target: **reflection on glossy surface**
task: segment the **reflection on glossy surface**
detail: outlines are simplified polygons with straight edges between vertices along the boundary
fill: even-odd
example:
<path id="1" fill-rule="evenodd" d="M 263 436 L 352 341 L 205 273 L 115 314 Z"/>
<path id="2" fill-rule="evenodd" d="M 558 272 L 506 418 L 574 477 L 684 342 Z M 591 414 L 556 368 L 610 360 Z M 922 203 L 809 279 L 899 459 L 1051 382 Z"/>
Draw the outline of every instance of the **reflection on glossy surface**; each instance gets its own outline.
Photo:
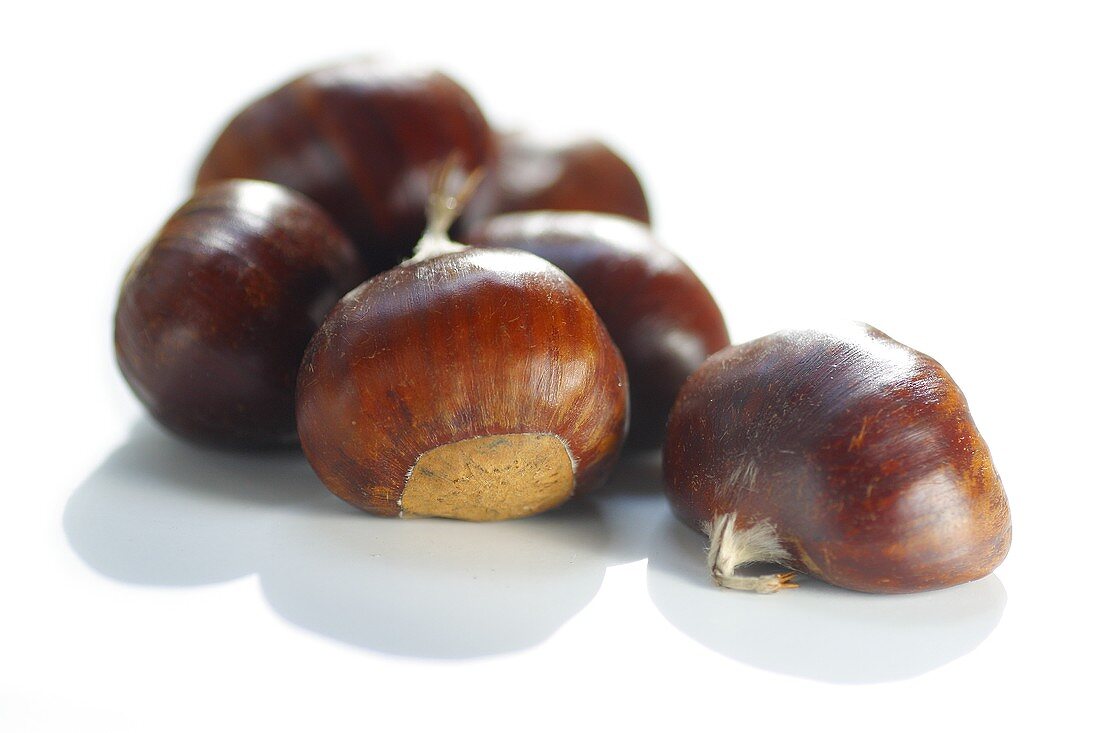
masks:
<path id="1" fill-rule="evenodd" d="M 772 596 L 723 591 L 713 586 L 705 569 L 704 537 L 669 517 L 656 535 L 649 563 L 649 593 L 662 614 L 690 637 L 728 657 L 770 671 L 836 683 L 864 683 L 906 679 L 929 671 L 960 657 L 977 647 L 998 624 L 1008 599 L 1004 587 L 995 576 L 945 590 L 903 595 L 872 595 L 840 589 L 800 575 L 800 588 Z"/>

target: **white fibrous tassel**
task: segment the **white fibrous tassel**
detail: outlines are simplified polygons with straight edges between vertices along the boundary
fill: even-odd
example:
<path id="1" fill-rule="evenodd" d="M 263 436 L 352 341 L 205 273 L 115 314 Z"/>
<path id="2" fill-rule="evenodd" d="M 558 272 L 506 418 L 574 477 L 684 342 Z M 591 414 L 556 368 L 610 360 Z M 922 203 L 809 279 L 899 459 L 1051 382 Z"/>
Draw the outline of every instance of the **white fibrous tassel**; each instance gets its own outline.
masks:
<path id="1" fill-rule="evenodd" d="M 449 238 L 448 231 L 473 196 L 485 175 L 484 168 L 476 169 L 457 185 L 457 192 L 453 181 L 459 169 L 458 155 L 452 154 L 434 172 L 425 212 L 427 219 L 426 229 L 415 247 L 413 256 L 406 261 L 416 263 L 435 256 L 466 250 L 467 246 L 454 242 Z"/>
<path id="2" fill-rule="evenodd" d="M 796 573 L 790 572 L 758 576 L 737 575 L 736 569 L 743 564 L 756 562 L 783 563 L 791 558 L 782 547 L 774 526 L 766 522 L 760 522 L 746 529 L 736 530 L 736 512 L 716 516 L 713 522 L 704 525 L 704 531 L 709 535 L 708 562 L 714 582 L 721 587 L 763 593 L 773 593 L 781 589 L 798 587 L 793 581 Z"/>

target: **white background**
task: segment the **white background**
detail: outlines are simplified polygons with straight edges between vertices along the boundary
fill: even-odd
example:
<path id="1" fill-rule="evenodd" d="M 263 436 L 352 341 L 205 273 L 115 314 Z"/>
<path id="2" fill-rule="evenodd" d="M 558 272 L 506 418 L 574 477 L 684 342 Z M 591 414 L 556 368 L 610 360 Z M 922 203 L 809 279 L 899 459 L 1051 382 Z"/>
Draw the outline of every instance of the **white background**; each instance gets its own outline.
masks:
<path id="1" fill-rule="evenodd" d="M 6 9 L 0 35 L 3 80 L 2 147 L 3 506 L 0 517 L 0 729 L 11 730 L 587 729 L 650 726 L 655 730 L 991 728 L 1009 722 L 1061 729 L 1084 727 L 1096 680 L 1097 409 L 1095 251 L 1100 233 L 1100 13 L 1095 2 L 947 2 L 597 3 L 221 3 L 19 3 Z M 907 597 L 871 597 L 814 585 L 771 597 L 745 597 L 707 587 L 699 538 L 670 520 L 647 464 L 629 466 L 602 499 L 533 520 L 490 526 L 373 520 L 331 499 L 301 461 L 212 454 L 181 445 L 152 428 L 116 373 L 109 341 L 117 285 L 131 256 L 185 197 L 198 157 L 238 106 L 307 67 L 364 53 L 437 65 L 464 82 L 499 124 L 602 135 L 633 161 L 647 183 L 658 231 L 711 285 L 738 341 L 827 316 L 865 320 L 939 359 L 963 387 L 1003 477 L 1013 510 L 1015 546 L 995 576 L 962 588 Z"/>

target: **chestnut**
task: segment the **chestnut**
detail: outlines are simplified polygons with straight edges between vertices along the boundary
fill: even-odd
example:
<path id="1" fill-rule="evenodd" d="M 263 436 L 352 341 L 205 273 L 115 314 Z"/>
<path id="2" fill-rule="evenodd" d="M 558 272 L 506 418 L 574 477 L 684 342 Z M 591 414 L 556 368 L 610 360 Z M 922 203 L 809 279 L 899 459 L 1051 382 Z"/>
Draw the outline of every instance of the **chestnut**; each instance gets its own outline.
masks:
<path id="1" fill-rule="evenodd" d="M 654 449 L 662 444 L 667 418 L 681 386 L 707 357 L 730 343 L 723 317 L 711 294 L 690 268 L 656 240 L 647 226 L 622 217 L 595 213 L 533 212 L 498 216 L 475 228 L 464 240 L 473 246 L 513 248 L 531 252 L 561 268 L 585 292 L 621 352 L 630 376 L 631 421 L 627 446 L 632 449 Z"/>
<path id="2" fill-rule="evenodd" d="M 627 376 L 623 360 L 585 294 L 559 269 L 526 251 L 465 248 L 446 239 L 446 232 L 472 187 L 468 184 L 458 196 L 433 196 L 429 227 L 411 261 L 372 278 L 343 298 L 331 311 L 308 347 L 298 379 L 298 429 L 306 456 L 326 486 L 339 497 L 367 511 L 386 516 L 434 516 L 480 521 L 523 517 L 555 507 L 573 495 L 593 490 L 608 477 L 624 438 L 628 406 Z"/>
<path id="3" fill-rule="evenodd" d="M 457 82 L 439 72 L 393 66 L 378 61 L 360 60 L 320 69 L 296 78 L 246 107 L 227 126 L 212 145 L 196 176 L 199 184 L 225 178 L 267 179 L 297 190 L 320 204 L 355 242 L 373 273 L 392 267 L 410 254 L 426 224 L 424 214 L 432 163 L 454 152 L 470 170 L 492 164 L 496 152 L 493 134 L 474 100 Z"/>
<path id="4" fill-rule="evenodd" d="M 841 587 L 867 592 L 900 593 L 942 588 L 978 579 L 992 572 L 1006 556 L 1011 538 L 1009 507 L 1000 479 L 959 388 L 939 363 L 864 324 L 825 330 L 784 331 L 724 350 L 710 357 L 682 389 L 671 416 L 664 460 L 666 490 L 676 516 L 710 536 L 708 561 L 716 583 L 731 588 L 770 592 L 792 585 L 793 572 L 749 578 L 735 573 L 741 564 L 759 561 L 778 563 Z"/>
<path id="5" fill-rule="evenodd" d="M 540 210 L 581 211 L 616 214 L 646 223 L 650 223 L 650 212 L 642 184 L 631 166 L 617 153 L 603 142 L 593 139 L 578 139 L 561 142 L 547 142 L 522 132 L 498 135 L 499 153 L 497 213 Z"/>
<path id="6" fill-rule="evenodd" d="M 254 447 L 293 445 L 296 441 L 294 398 L 297 369 L 309 340 L 329 308 L 362 279 L 363 267 L 353 246 L 320 207 L 296 192 L 268 182 L 233 180 L 202 186 L 169 220 L 136 259 L 123 282 L 117 308 L 114 335 L 117 360 L 125 379 L 155 419 L 168 429 L 188 439 L 221 446 Z"/>

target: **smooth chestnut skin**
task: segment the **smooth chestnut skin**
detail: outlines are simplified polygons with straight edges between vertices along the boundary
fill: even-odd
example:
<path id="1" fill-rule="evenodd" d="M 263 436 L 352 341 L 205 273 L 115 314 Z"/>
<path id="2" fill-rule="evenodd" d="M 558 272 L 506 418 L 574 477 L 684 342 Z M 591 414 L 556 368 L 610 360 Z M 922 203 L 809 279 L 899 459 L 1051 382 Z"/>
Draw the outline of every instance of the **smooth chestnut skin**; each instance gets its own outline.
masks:
<path id="1" fill-rule="evenodd" d="M 642 184 L 631 166 L 606 144 L 597 140 L 583 139 L 554 144 L 540 141 L 522 133 L 511 133 L 498 136 L 500 152 L 498 213 L 539 210 L 586 211 L 621 215 L 648 224 L 650 220 L 650 212 Z"/>
<path id="2" fill-rule="evenodd" d="M 203 186 L 174 214 L 134 262 L 122 285 L 115 321 L 115 344 L 118 363 L 127 382 L 155 419 L 174 433 L 194 441 L 228 447 L 267 447 L 296 443 L 294 400 L 297 369 L 309 340 L 330 307 L 362 279 L 363 265 L 349 240 L 317 205 L 297 193 L 272 183 L 234 180 Z"/>
<path id="3" fill-rule="evenodd" d="M 339 301 L 309 345 L 300 373 L 298 389 L 299 434 L 308 459 L 329 490 L 345 500 L 376 515 L 399 516 L 405 483 L 420 456 L 437 447 L 480 436 L 531 434 L 557 435 L 568 448 L 573 463 L 574 495 L 588 492 L 603 483 L 612 468 L 624 437 L 628 406 L 626 371 L 618 352 L 585 296 L 558 268 L 524 252 L 468 249 L 397 267 L 368 281 Z"/>
<path id="4" fill-rule="evenodd" d="M 683 388 L 672 414 L 664 457 L 666 489 L 676 515 L 694 527 L 736 511 L 738 531 L 763 521 L 772 524 L 790 560 L 784 564 L 838 586 L 868 592 L 899 593 L 947 587 L 981 578 L 998 567 L 1010 547 L 1011 529 L 1008 502 L 987 445 L 978 432 L 960 389 L 938 362 L 863 324 L 831 331 L 784 331 L 712 355 Z"/>
<path id="5" fill-rule="evenodd" d="M 559 267 L 584 290 L 621 352 L 630 376 L 631 420 L 628 449 L 652 449 L 662 445 L 668 416 L 681 386 L 709 355 L 730 344 L 723 316 L 708 290 L 690 268 L 655 239 L 648 227 L 623 217 L 589 213 L 533 212 L 499 216 L 476 228 L 466 239 L 472 246 L 513 248 L 533 253 Z"/>
<path id="6" fill-rule="evenodd" d="M 483 166 L 492 168 L 495 157 L 494 136 L 473 98 L 451 78 L 434 71 L 403 68 L 368 60 L 346 63 L 311 72 L 288 83 L 245 108 L 225 127 L 202 163 L 197 176 L 198 184 L 226 178 L 247 178 L 273 181 L 297 190 L 320 204 L 355 242 L 373 272 L 384 270 L 409 256 L 426 224 L 424 211 L 432 168 L 449 156 L 457 156 L 468 171 Z"/>

